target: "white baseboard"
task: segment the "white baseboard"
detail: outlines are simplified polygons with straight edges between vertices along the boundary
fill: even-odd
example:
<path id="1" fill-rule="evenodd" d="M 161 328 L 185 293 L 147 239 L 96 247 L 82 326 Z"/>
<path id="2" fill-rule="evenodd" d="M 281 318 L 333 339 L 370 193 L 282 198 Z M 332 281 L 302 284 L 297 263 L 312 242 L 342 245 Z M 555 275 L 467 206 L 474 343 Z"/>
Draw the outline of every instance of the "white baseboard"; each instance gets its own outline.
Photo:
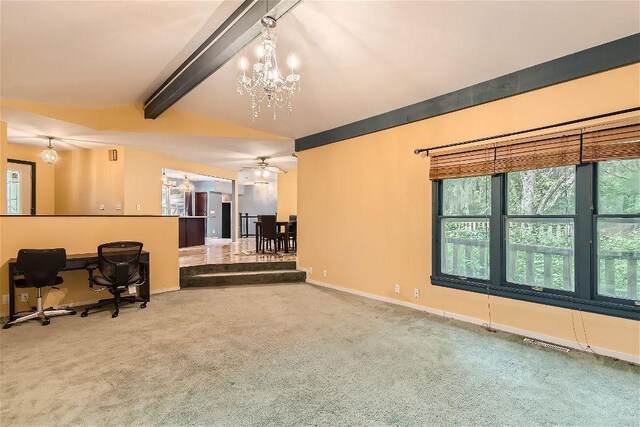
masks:
<path id="1" fill-rule="evenodd" d="M 487 321 L 468 316 L 436 309 L 421 305 L 348 288 L 337 286 L 311 279 L 307 279 L 308 283 L 356 295 L 375 300 L 403 306 L 443 317 L 457 320 L 481 326 L 486 325 Z M 491 327 L 497 330 L 562 346 L 580 351 L 585 351 L 586 345 L 577 342 L 539 333 L 502 324 L 491 323 Z M 621 352 L 605 348 L 594 346 L 590 346 L 593 351 L 597 354 L 625 361 L 636 364 L 640 364 L 640 356 Z"/>

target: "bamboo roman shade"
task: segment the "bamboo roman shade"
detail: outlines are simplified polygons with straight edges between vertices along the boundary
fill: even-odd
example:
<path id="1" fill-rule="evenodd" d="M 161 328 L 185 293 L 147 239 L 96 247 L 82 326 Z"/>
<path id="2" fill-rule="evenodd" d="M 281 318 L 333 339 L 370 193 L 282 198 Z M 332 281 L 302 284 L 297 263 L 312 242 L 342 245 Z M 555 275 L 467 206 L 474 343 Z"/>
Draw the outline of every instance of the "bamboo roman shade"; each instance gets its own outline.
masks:
<path id="1" fill-rule="evenodd" d="M 640 158 L 640 124 L 633 125 L 590 132 L 586 132 L 583 136 L 582 162 L 591 162 L 617 159 Z"/>
<path id="2" fill-rule="evenodd" d="M 485 175 L 551 167 L 575 165 L 584 162 L 592 162 L 613 159 L 640 158 L 640 123 L 623 126 L 612 127 L 586 132 L 575 130 L 523 139 L 504 141 L 467 148 L 431 154 L 430 180 Z"/>
<path id="3" fill-rule="evenodd" d="M 464 151 L 457 151 L 444 153 L 432 156 L 430 160 L 430 179 L 442 179 L 446 178 L 488 175 L 493 174 L 494 165 L 495 149 L 493 145 L 487 145 Z"/>

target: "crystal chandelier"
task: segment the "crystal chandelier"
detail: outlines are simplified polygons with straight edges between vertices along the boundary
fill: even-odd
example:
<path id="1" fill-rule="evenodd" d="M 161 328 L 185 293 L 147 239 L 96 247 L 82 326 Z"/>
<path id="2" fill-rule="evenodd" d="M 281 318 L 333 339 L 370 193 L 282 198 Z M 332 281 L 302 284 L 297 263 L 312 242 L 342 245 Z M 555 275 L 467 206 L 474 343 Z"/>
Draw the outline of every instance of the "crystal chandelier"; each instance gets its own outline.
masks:
<path id="1" fill-rule="evenodd" d="M 177 187 L 182 191 L 186 193 L 186 192 L 190 192 L 194 190 L 195 186 L 191 183 L 186 174 L 183 180 L 183 182 Z"/>
<path id="2" fill-rule="evenodd" d="M 259 61 L 253 65 L 251 78 L 246 75 L 246 71 L 248 63 L 245 57 L 240 62 L 242 73 L 238 80 L 237 90 L 241 94 L 247 93 L 251 96 L 252 119 L 256 118 L 260 111 L 260 104 L 266 102 L 268 107 L 273 109 L 273 119 L 276 120 L 276 110 L 287 105 L 289 114 L 292 110 L 292 96 L 294 92 L 300 90 L 300 75 L 295 73 L 296 62 L 294 58 L 289 60 L 290 72 L 284 79 L 279 68 L 276 53 L 276 36 L 275 32 L 276 22 L 274 18 L 266 16 L 261 19 L 262 27 L 262 40 L 258 48 Z"/>
<path id="3" fill-rule="evenodd" d="M 44 162 L 48 164 L 53 164 L 57 161 L 58 157 L 58 156 L 57 152 L 53 149 L 51 142 L 54 138 L 52 137 L 48 137 L 48 145 L 46 149 L 41 153 L 41 157 Z"/>

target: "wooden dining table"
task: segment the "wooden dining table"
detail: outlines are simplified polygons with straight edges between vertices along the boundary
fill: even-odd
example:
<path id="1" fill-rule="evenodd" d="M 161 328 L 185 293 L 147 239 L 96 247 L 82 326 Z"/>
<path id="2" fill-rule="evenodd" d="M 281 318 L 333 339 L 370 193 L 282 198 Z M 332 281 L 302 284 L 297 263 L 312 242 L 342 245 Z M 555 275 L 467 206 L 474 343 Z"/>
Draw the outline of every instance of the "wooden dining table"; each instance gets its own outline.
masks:
<path id="1" fill-rule="evenodd" d="M 289 242 L 289 227 L 290 221 L 276 221 L 276 227 L 279 232 L 283 227 L 284 229 L 285 243 L 284 248 L 284 252 L 288 254 Z M 256 221 L 255 224 L 256 250 L 256 254 L 259 250 L 259 243 L 262 237 L 262 225 L 261 221 Z"/>

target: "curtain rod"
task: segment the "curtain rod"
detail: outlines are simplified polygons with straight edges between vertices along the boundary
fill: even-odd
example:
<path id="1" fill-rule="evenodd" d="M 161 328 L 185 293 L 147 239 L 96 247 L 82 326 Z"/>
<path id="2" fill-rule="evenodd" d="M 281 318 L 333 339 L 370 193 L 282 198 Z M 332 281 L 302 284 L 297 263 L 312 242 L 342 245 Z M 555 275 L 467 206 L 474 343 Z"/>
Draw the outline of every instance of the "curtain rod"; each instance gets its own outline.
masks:
<path id="1" fill-rule="evenodd" d="M 506 137 L 513 136 L 521 134 L 549 129 L 578 123 L 628 113 L 639 111 L 640 107 L 636 107 L 598 115 L 597 115 L 550 125 L 519 131 L 512 132 L 486 137 L 470 140 L 437 146 L 429 148 L 419 148 L 414 150 L 414 154 L 418 155 L 424 153 L 425 156 L 429 156 L 430 151 L 458 146 Z"/>

